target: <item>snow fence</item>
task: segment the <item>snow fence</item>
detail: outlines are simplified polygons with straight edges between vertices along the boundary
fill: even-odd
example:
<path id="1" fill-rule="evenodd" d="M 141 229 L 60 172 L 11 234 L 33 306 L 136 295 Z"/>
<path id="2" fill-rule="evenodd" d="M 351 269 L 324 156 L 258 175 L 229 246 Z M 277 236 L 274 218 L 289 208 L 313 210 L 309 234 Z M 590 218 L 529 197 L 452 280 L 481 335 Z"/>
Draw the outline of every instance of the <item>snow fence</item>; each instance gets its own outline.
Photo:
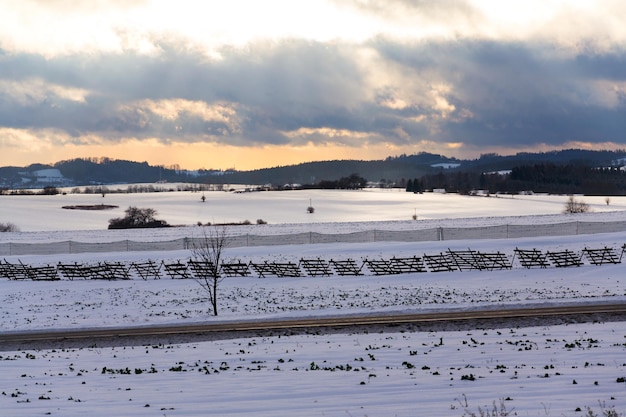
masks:
<path id="1" fill-rule="evenodd" d="M 441 227 L 428 229 L 419 229 L 398 231 L 386 230 L 374 230 L 337 234 L 326 234 L 313 232 L 282 235 L 257 235 L 249 234 L 228 236 L 228 247 L 261 246 L 324 243 L 352 243 L 390 241 L 411 242 L 484 239 L 497 239 L 606 233 L 626 231 L 626 221 L 606 222 L 578 222 L 520 225 L 501 225 L 482 227 L 456 228 Z M 0 256 L 76 253 L 121 252 L 134 251 L 161 251 L 188 250 L 201 244 L 201 238 L 181 238 L 176 240 L 143 242 L 128 240 L 101 243 L 69 241 L 38 243 L 24 243 L 0 242 Z"/>

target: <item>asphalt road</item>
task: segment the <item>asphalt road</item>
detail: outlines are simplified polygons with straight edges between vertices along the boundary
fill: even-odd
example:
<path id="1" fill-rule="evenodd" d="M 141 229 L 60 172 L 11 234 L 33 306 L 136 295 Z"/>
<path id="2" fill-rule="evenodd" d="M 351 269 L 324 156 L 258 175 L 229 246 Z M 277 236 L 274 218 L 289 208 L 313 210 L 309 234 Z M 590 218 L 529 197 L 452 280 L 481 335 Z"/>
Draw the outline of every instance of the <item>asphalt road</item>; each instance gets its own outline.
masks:
<path id="1" fill-rule="evenodd" d="M 193 334 L 219 334 L 219 333 L 299 329 L 311 328 L 312 329 L 337 328 L 353 326 L 392 325 L 415 323 L 435 323 L 477 320 L 533 318 L 568 316 L 579 316 L 603 314 L 626 314 L 626 303 L 618 304 L 594 304 L 562 306 L 455 311 L 443 312 L 382 315 L 378 314 L 308 318 L 281 319 L 265 321 L 261 320 L 208 322 L 189 324 L 177 324 L 123 327 L 21 331 L 0 332 L 0 343 L 17 343 L 116 339 L 123 344 L 123 338 L 134 338 L 144 336 L 152 337 Z"/>

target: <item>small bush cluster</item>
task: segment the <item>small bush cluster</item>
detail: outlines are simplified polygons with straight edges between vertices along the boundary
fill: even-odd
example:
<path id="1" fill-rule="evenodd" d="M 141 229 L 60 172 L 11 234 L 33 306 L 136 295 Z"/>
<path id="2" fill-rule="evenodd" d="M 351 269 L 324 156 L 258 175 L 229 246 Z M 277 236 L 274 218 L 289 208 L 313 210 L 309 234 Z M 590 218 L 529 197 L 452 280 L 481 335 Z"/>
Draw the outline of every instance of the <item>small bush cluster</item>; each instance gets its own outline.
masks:
<path id="1" fill-rule="evenodd" d="M 8 222 L 6 223 L 0 223 L 0 232 L 17 232 L 20 230 L 19 229 L 15 224 Z"/>
<path id="2" fill-rule="evenodd" d="M 590 211 L 590 206 L 586 203 L 584 201 L 575 199 L 573 196 L 570 196 L 566 202 L 563 211 L 564 214 L 586 213 Z"/>
<path id="3" fill-rule="evenodd" d="M 108 229 L 151 228 L 169 227 L 166 221 L 154 219 L 157 213 L 156 209 L 146 208 L 145 209 L 132 206 L 125 210 L 126 216 L 122 218 L 118 218 L 110 219 Z"/>

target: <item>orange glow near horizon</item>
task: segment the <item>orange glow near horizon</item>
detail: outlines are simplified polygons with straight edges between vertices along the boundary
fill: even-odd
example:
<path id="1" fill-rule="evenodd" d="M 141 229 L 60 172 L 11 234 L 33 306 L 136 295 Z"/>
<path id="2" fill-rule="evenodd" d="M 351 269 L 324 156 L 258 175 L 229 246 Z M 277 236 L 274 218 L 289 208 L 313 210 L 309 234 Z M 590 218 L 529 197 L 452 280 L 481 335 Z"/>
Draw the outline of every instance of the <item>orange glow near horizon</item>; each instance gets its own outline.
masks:
<path id="1" fill-rule="evenodd" d="M 98 149 L 98 155 L 107 156 L 113 159 L 126 159 L 136 161 L 146 161 L 151 164 L 169 166 L 177 163 L 182 169 L 235 169 L 243 171 L 292 165 L 308 162 L 317 161 L 350 159 L 355 160 L 376 160 L 404 153 L 420 152 L 413 147 L 405 152 L 401 149 L 384 145 L 366 146 L 358 148 L 338 145 L 316 145 L 310 144 L 303 146 L 284 145 L 280 146 L 272 145 L 253 147 L 242 147 L 211 143 L 197 143 L 191 144 L 181 143 L 171 144 L 135 142 L 131 145 L 127 144 Z"/>
<path id="2" fill-rule="evenodd" d="M 283 145 L 268 145 L 253 147 L 242 147 L 212 143 L 173 143 L 165 144 L 156 140 L 132 140 L 118 144 L 96 145 L 66 145 L 61 148 L 43 147 L 28 152 L 14 149 L 10 158 L 0 157 L 0 165 L 26 166 L 33 163 L 52 164 L 67 159 L 94 157 L 107 157 L 113 159 L 128 160 L 166 166 L 178 165 L 183 169 L 235 169 L 243 171 L 281 166 L 294 165 L 307 162 L 330 160 L 378 160 L 405 153 L 410 154 L 422 151 L 446 154 L 444 145 L 439 150 L 420 148 L 413 146 L 399 147 L 386 144 L 369 145 L 361 147 L 351 147 L 334 144 L 326 145 L 307 144 L 303 146 Z"/>
<path id="3" fill-rule="evenodd" d="M 315 145 L 311 143 L 303 146 L 283 145 L 268 145 L 253 147 L 242 147 L 212 143 L 165 143 L 155 140 L 130 140 L 116 144 L 82 145 L 67 144 L 61 147 L 43 145 L 29 149 L 12 148 L 10 153 L 0 155 L 0 166 L 27 166 L 34 163 L 53 164 L 60 161 L 78 158 L 99 157 L 148 163 L 154 165 L 172 166 L 177 165 L 182 169 L 217 169 L 221 170 L 232 169 L 243 171 L 292 165 L 309 162 L 335 160 L 379 160 L 404 154 L 408 155 L 425 152 L 463 159 L 476 159 L 483 153 L 495 153 L 506 155 L 516 152 L 543 152 L 567 148 L 616 150 L 624 148 L 613 143 L 605 143 L 600 147 L 578 142 L 571 142 L 571 146 L 556 148 L 546 145 L 521 149 L 496 148 L 490 149 L 473 149 L 461 143 L 438 143 L 426 141 L 417 141 L 413 145 L 397 146 L 389 144 L 370 144 L 360 147 L 343 146 L 337 144 Z"/>

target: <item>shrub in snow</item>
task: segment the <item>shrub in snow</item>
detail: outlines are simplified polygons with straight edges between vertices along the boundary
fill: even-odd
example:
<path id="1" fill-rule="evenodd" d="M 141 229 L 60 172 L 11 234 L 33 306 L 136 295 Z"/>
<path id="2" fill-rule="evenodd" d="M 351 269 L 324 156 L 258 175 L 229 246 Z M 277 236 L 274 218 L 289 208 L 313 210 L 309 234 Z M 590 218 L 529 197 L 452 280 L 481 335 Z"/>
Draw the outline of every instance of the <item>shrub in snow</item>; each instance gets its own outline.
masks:
<path id="1" fill-rule="evenodd" d="M 17 232 L 20 230 L 19 229 L 15 224 L 11 223 L 0 223 L 0 232 Z"/>
<path id="2" fill-rule="evenodd" d="M 564 214 L 585 213 L 589 212 L 590 208 L 588 204 L 581 200 L 577 200 L 571 195 L 566 202 L 563 211 Z"/>
<path id="3" fill-rule="evenodd" d="M 108 229 L 148 228 L 165 227 L 169 227 L 166 221 L 154 219 L 157 213 L 156 209 L 148 208 L 139 208 L 132 206 L 125 210 L 126 216 L 122 218 L 118 218 L 110 219 Z"/>

